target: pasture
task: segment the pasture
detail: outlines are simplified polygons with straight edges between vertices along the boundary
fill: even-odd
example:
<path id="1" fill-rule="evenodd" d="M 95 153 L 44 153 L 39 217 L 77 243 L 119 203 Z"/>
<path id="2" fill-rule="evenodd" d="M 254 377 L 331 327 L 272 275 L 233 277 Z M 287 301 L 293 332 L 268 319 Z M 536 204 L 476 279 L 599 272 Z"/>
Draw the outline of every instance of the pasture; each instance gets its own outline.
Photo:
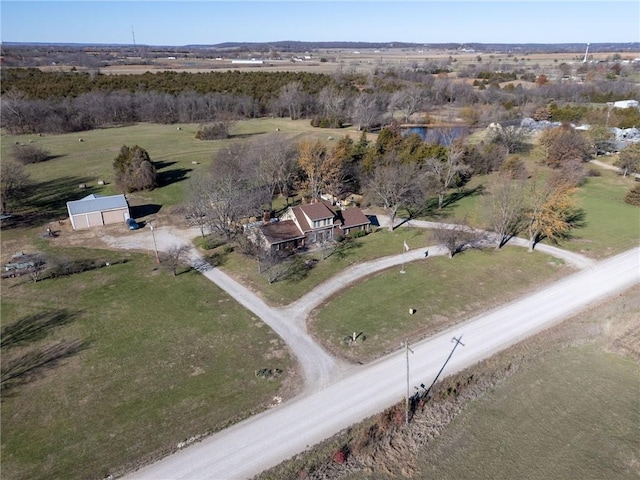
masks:
<path id="1" fill-rule="evenodd" d="M 2 457 L 3 478 L 17 480 L 103 478 L 175 450 L 179 443 L 219 429 L 267 407 L 276 395 L 289 395 L 296 375 L 286 347 L 272 331 L 204 277 L 191 271 L 176 276 L 155 268 L 152 258 L 138 254 L 65 248 L 48 254 L 80 258 L 97 258 L 112 265 L 66 277 L 32 283 L 28 276 L 2 280 Z M 80 349 L 71 349 L 57 361 L 48 357 L 42 366 L 8 381 L 7 376 L 22 364 L 28 366 L 33 355 L 44 355 L 49 347 L 81 341 Z M 282 370 L 279 378 L 267 379 L 256 376 L 255 371 L 265 368 Z M 22 320 L 21 335 L 10 335 Z"/>

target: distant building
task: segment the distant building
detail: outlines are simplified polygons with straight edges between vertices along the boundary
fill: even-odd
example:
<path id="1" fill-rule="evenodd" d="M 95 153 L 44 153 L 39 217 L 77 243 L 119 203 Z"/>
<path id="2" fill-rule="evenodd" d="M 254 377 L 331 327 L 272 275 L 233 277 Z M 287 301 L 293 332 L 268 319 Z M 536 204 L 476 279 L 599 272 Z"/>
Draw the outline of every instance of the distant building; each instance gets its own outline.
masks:
<path id="1" fill-rule="evenodd" d="M 235 59 L 231 61 L 232 64 L 236 64 L 255 65 L 261 65 L 265 62 L 263 60 L 259 60 L 253 59 L 249 60 L 239 59 Z"/>
<path id="2" fill-rule="evenodd" d="M 638 108 L 640 103 L 636 100 L 631 99 L 633 100 L 627 100 L 617 101 L 613 103 L 613 107 L 616 108 L 626 109 L 627 108 Z"/>

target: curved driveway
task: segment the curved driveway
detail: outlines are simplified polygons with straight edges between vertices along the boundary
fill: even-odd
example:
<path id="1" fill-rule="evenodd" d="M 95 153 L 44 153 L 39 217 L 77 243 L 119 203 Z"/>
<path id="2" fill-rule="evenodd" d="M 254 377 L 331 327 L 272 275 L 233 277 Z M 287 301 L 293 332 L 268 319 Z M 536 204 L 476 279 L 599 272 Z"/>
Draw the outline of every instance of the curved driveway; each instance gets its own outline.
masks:
<path id="1" fill-rule="evenodd" d="M 131 474 L 126 478 L 145 479 L 222 479 L 249 478 L 325 439 L 345 428 L 402 400 L 406 387 L 404 351 L 399 351 L 359 369 L 314 394 L 303 395 L 215 434 L 202 441 Z M 640 248 L 635 248 L 570 276 L 533 294 L 470 320 L 412 346 L 410 383 L 414 385 L 431 382 L 451 350 L 453 337 L 463 335 L 464 347 L 458 348 L 447 366 L 445 374 L 465 368 L 601 300 L 624 291 L 640 281 Z"/>

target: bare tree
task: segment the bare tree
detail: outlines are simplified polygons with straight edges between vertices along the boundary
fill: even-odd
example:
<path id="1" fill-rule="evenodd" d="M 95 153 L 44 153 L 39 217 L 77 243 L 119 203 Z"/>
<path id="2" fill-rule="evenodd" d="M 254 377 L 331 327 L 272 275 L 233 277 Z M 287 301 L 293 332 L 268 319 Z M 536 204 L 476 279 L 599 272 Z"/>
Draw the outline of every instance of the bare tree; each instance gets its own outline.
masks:
<path id="1" fill-rule="evenodd" d="M 299 119 L 302 115 L 304 104 L 306 101 L 306 95 L 302 88 L 302 82 L 296 81 L 288 84 L 282 87 L 279 98 L 281 104 L 285 106 L 291 119 L 294 120 Z"/>
<path id="2" fill-rule="evenodd" d="M 2 209 L 2 213 L 7 213 L 7 209 L 9 202 L 17 200 L 23 197 L 28 191 L 32 184 L 30 177 L 25 171 L 23 166 L 11 160 L 3 159 L 0 163 L 0 197 Z"/>
<path id="3" fill-rule="evenodd" d="M 496 250 L 505 245 L 508 240 L 519 232 L 522 226 L 524 212 L 523 197 L 522 192 L 524 191 L 525 179 L 513 179 L 510 175 L 499 174 L 490 186 L 488 194 L 484 198 L 484 211 L 487 216 L 487 221 L 491 230 L 497 235 L 497 241 Z"/>
<path id="4" fill-rule="evenodd" d="M 432 237 L 436 242 L 445 246 L 449 253 L 449 258 L 453 258 L 454 255 L 462 251 L 467 246 L 473 244 L 478 235 L 468 224 L 466 220 L 460 221 L 452 220 L 453 223 L 445 228 L 440 228 L 432 231 Z"/>
<path id="5" fill-rule="evenodd" d="M 209 222 L 209 215 L 211 207 L 209 200 L 210 177 L 199 174 L 195 174 L 188 179 L 186 185 L 187 196 L 185 204 L 185 213 L 190 223 L 199 227 L 202 237 L 205 238 L 205 228 Z"/>
<path id="6" fill-rule="evenodd" d="M 438 208 L 441 209 L 444 203 L 444 198 L 447 191 L 453 185 L 459 176 L 469 171 L 469 167 L 463 163 L 464 157 L 464 151 L 461 144 L 455 143 L 448 148 L 446 157 L 444 159 L 432 158 L 428 159 L 425 163 L 426 168 L 438 187 Z"/>
<path id="7" fill-rule="evenodd" d="M 374 171 L 366 186 L 366 193 L 372 204 L 381 206 L 389 212 L 390 218 L 389 230 L 393 231 L 398 210 L 402 207 L 424 201 L 422 186 L 424 178 L 419 166 L 415 164 L 400 163 L 393 157 L 388 157 L 384 165 L 378 166 Z"/>
<path id="8" fill-rule="evenodd" d="M 322 115 L 327 118 L 339 118 L 344 114 L 346 101 L 346 94 L 334 86 L 326 86 L 318 93 L 318 102 L 322 110 Z"/>
<path id="9" fill-rule="evenodd" d="M 294 146 L 288 138 L 275 134 L 271 134 L 264 137 L 260 137 L 250 141 L 247 150 L 247 157 L 253 160 L 257 166 L 257 174 L 264 184 L 269 188 L 272 197 L 276 192 L 286 197 L 288 204 L 288 198 L 298 166 L 296 159 L 296 151 Z"/>
<path id="10" fill-rule="evenodd" d="M 498 124 L 491 127 L 491 142 L 504 146 L 507 150 L 507 154 L 514 153 L 522 150 L 530 135 L 530 129 L 519 126 L 509 126 L 503 127 Z"/>
<path id="11" fill-rule="evenodd" d="M 170 271 L 176 276 L 178 268 L 186 261 L 186 256 L 190 249 L 188 245 L 184 244 L 177 244 L 170 247 L 164 254 L 161 263 Z"/>
<path id="12" fill-rule="evenodd" d="M 352 109 L 352 120 L 356 125 L 358 130 L 367 129 L 374 125 L 382 113 L 377 96 L 369 93 L 362 92 L 354 98 Z"/>

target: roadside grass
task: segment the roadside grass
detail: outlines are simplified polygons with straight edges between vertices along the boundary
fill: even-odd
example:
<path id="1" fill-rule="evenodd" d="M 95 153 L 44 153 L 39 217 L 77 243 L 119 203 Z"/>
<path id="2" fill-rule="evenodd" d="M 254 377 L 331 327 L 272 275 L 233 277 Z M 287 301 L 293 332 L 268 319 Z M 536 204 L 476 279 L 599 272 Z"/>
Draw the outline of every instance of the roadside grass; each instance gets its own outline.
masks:
<path id="1" fill-rule="evenodd" d="M 453 258 L 435 257 L 407 264 L 403 275 L 398 267 L 375 274 L 328 301 L 313 313 L 309 322 L 309 329 L 326 348 L 338 355 L 357 362 L 366 362 L 396 349 L 405 338 L 416 341 L 497 305 L 508 301 L 535 287 L 567 274 L 569 270 L 563 267 L 563 262 L 543 254 L 528 254 L 524 248 L 506 247 L 499 251 L 491 250 L 473 250 L 457 255 Z M 354 332 L 363 334 L 355 344 L 349 345 L 343 340 Z M 415 314 L 410 314 L 409 309 L 415 309 Z"/>
<path id="2" fill-rule="evenodd" d="M 555 479 L 579 478 L 598 480 L 603 478 L 636 479 L 640 473 L 638 460 L 640 408 L 637 395 L 640 384 L 640 331 L 637 320 L 640 309 L 640 285 L 627 291 L 459 372 L 445 377 L 435 385 L 429 400 L 417 408 L 408 427 L 402 422 L 394 424 L 388 412 L 404 411 L 404 403 L 351 427 L 260 475 L 260 479 L 303 478 L 307 475 L 326 478 L 394 480 L 404 478 L 429 479 Z M 338 451 L 348 452 L 345 463 L 336 460 Z"/>
<path id="3" fill-rule="evenodd" d="M 450 425 L 449 429 L 428 448 L 423 450 L 422 473 L 430 478 L 447 479 L 473 478 L 512 479 L 556 479 L 577 478 L 594 480 L 605 478 L 628 479 L 639 478 L 638 455 L 640 450 L 638 389 L 639 367 L 633 359 L 606 352 L 590 345 L 570 348 L 551 354 L 542 362 L 508 379 L 494 391 L 474 404 Z"/>
<path id="4" fill-rule="evenodd" d="M 4 345 L 1 352 L 3 371 L 17 359 L 60 342 L 84 341 L 84 348 L 56 363 L 52 362 L 35 374 L 22 376 L 24 382 L 2 390 L 2 478 L 21 479 L 69 478 L 103 478 L 175 450 L 179 442 L 216 430 L 265 408 L 292 378 L 292 364 L 287 349 L 273 332 L 200 274 L 187 272 L 174 277 L 168 272 L 153 269 L 153 262 L 148 256 L 116 252 L 66 249 L 64 253 L 75 257 L 121 259 L 128 261 L 75 275 L 33 283 L 26 277 L 2 280 L 2 325 L 3 329 L 30 315 L 51 312 L 67 312 L 69 320 L 20 345 Z M 285 372 L 279 379 L 265 380 L 254 375 L 260 368 L 277 368 Z"/>

